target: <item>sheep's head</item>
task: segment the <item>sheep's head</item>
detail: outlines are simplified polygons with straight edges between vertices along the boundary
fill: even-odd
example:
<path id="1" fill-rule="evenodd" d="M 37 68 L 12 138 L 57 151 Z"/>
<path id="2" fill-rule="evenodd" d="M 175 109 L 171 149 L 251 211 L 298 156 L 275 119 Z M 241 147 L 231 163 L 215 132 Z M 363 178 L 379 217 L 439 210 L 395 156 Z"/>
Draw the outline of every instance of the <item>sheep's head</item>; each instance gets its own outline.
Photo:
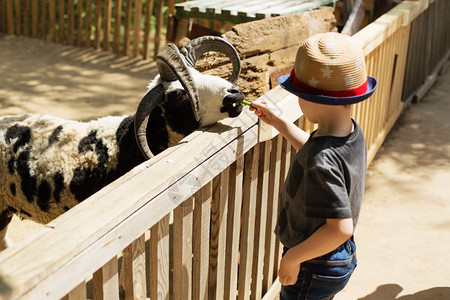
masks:
<path id="1" fill-rule="evenodd" d="M 154 157 L 147 144 L 146 130 L 150 114 L 156 106 L 161 105 L 174 108 L 190 106 L 193 109 L 184 109 L 183 113 L 189 115 L 190 122 L 195 122 L 200 127 L 214 123 L 227 117 L 236 117 L 243 111 L 240 103 L 245 97 L 234 83 L 239 75 L 241 67 L 239 57 L 234 47 L 222 38 L 207 36 L 190 41 L 180 51 L 174 44 L 168 44 L 161 50 L 156 59 L 160 77 L 154 85 L 144 97 L 139 105 L 135 119 L 135 128 L 137 140 L 143 154 L 148 158 Z M 230 58 L 233 68 L 232 73 L 227 80 L 214 76 L 200 73 L 194 67 L 198 58 L 208 51 L 215 51 L 223 53 Z"/>

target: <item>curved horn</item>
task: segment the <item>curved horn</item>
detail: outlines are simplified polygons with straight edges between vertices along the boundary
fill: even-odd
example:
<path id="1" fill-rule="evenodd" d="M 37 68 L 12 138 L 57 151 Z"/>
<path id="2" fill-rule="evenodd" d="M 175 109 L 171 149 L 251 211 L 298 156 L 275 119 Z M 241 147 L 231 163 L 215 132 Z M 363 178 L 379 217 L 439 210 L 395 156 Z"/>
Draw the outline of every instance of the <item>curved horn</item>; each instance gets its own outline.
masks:
<path id="1" fill-rule="evenodd" d="M 224 54 L 231 60 L 233 69 L 228 81 L 235 82 L 239 75 L 241 70 L 241 62 L 238 54 L 236 50 L 233 45 L 224 39 L 220 37 L 214 36 L 204 36 L 193 40 L 186 44 L 180 51 L 186 58 L 188 64 L 192 67 L 194 67 L 197 60 L 206 52 L 211 51 L 219 52 Z"/>
<path id="2" fill-rule="evenodd" d="M 156 63 L 162 79 L 168 81 L 174 81 L 178 79 L 188 94 L 191 101 L 192 108 L 196 119 L 196 121 L 200 121 L 199 112 L 199 102 L 197 90 L 187 63 L 184 57 L 180 52 L 177 47 L 173 44 L 167 44 L 159 53 L 156 58 Z"/>
<path id="3" fill-rule="evenodd" d="M 147 92 L 139 104 L 135 115 L 134 126 L 135 135 L 139 148 L 146 159 L 151 159 L 154 155 L 151 151 L 148 145 L 147 137 L 146 132 L 149 119 L 150 115 L 155 107 L 163 101 L 165 97 L 164 93 L 165 91 L 161 83 L 151 90 Z"/>

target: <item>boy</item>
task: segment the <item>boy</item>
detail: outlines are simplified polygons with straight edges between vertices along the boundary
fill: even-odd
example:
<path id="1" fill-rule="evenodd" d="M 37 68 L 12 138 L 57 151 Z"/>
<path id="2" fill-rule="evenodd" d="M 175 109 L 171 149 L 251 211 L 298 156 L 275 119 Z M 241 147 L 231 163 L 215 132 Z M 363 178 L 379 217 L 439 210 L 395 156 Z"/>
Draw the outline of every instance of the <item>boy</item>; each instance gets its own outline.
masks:
<path id="1" fill-rule="evenodd" d="M 274 112 L 271 105 L 263 100 L 257 100 L 252 103 L 256 110 L 252 109 L 259 118 L 276 128 L 298 151 L 292 163 L 280 197 L 278 219 L 275 232 L 284 246 L 284 253 L 278 273 L 282 287 L 280 299 L 332 299 L 336 293 L 343 289 L 356 266 L 355 246 L 353 235 L 358 219 L 365 184 L 366 164 L 366 146 L 364 137 L 360 127 L 350 116 L 350 105 L 366 99 L 371 96 L 378 82 L 366 74 L 364 54 L 361 49 L 350 37 L 336 33 L 325 33 L 308 38 L 299 46 L 294 67 L 291 74 L 279 77 L 279 83 L 285 89 L 299 97 L 299 105 L 304 115 L 310 122 L 318 124 L 318 129 L 310 135 Z"/>

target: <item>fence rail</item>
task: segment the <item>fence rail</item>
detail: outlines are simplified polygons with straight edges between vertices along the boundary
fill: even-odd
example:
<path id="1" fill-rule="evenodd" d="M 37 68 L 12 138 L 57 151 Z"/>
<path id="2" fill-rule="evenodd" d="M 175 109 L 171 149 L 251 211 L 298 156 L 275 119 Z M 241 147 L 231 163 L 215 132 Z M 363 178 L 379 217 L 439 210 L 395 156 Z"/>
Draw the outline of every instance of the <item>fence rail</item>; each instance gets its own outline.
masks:
<path id="1" fill-rule="evenodd" d="M 275 132 L 258 123 L 253 115 L 247 112 L 238 118 L 229 119 L 202 132 L 194 132 L 184 141 L 139 166 L 50 223 L 42 230 L 0 254 L 0 299 L 84 299 L 88 297 L 98 299 L 146 299 L 273 299 L 279 290 L 276 272 L 282 248 L 273 233 L 276 216 L 278 195 L 294 152 L 290 144 Z M 378 78 L 379 86 L 374 96 L 353 107 L 353 115 L 363 129 L 369 149 L 369 161 L 373 157 L 403 108 L 402 98 L 407 58 L 412 48 L 410 41 L 417 38 L 411 27 L 432 5 L 427 1 L 405 1 L 353 36 L 363 46 L 369 75 Z M 273 100 L 281 110 L 289 111 L 296 98 L 278 87 L 262 96 Z M 291 119 L 307 131 L 314 127 L 298 114 L 291 114 Z M 439 53 L 432 61 L 439 61 L 448 57 L 448 47 Z M 119 292 L 119 266 L 124 285 L 124 292 Z M 431 2 L 440 5 L 447 0 Z M 448 37 L 448 26 L 444 29 Z"/>

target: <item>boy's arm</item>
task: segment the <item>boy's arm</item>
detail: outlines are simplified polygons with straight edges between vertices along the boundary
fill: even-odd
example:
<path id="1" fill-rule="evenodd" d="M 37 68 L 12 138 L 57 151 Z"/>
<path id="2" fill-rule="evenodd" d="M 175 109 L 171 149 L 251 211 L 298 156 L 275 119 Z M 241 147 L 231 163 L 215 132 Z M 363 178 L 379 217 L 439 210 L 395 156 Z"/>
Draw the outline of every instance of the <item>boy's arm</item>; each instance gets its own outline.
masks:
<path id="1" fill-rule="evenodd" d="M 258 109 L 249 108 L 250 110 L 255 112 L 255 113 L 261 120 L 277 129 L 292 145 L 298 151 L 306 142 L 309 138 L 310 135 L 285 118 L 277 112 L 276 108 L 272 104 L 268 103 L 263 100 L 257 100 L 252 102 L 252 105 Z"/>
<path id="2" fill-rule="evenodd" d="M 281 285 L 293 285 L 297 281 L 300 265 L 303 262 L 326 254 L 336 249 L 350 238 L 353 234 L 353 223 L 352 218 L 346 218 L 344 219 L 327 219 L 325 224 L 323 225 L 307 239 L 298 245 L 289 249 L 281 260 L 278 274 Z"/>

